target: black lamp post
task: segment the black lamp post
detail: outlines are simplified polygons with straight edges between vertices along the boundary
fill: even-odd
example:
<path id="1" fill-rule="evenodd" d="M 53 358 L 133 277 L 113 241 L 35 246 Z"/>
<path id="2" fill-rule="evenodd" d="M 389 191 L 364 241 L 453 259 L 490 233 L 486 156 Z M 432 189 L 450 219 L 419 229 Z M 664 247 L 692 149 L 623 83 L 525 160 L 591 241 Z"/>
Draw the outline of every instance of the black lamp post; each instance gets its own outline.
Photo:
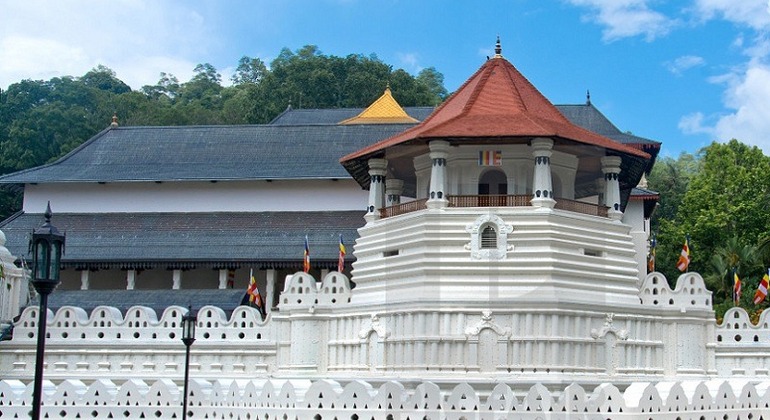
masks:
<path id="1" fill-rule="evenodd" d="M 59 232 L 57 228 L 51 224 L 52 214 L 49 201 L 45 214 L 45 224 L 33 231 L 30 243 L 30 250 L 33 255 L 33 286 L 39 296 L 39 305 L 38 328 L 34 386 L 31 419 L 36 420 L 40 419 L 42 400 L 42 387 L 44 356 L 48 303 L 48 295 L 59 285 L 60 260 L 64 250 L 65 240 L 65 235 Z"/>
<path id="2" fill-rule="evenodd" d="M 188 312 L 182 316 L 182 340 L 186 347 L 186 357 L 185 362 L 183 406 L 182 420 L 187 420 L 187 409 L 188 387 L 189 374 L 190 352 L 190 348 L 195 340 L 195 332 L 197 317 L 192 313 L 191 306 L 188 306 Z"/>

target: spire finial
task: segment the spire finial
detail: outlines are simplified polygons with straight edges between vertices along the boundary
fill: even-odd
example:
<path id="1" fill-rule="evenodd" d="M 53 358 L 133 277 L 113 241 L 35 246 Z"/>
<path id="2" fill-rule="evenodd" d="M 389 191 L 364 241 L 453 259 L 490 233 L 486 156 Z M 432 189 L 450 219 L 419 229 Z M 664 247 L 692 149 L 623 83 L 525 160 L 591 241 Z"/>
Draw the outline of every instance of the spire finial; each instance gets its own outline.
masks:
<path id="1" fill-rule="evenodd" d="M 390 89 L 391 91 L 389 80 L 386 84 L 385 92 L 390 92 Z"/>
<path id="2" fill-rule="evenodd" d="M 502 56 L 501 52 L 502 52 L 500 37 L 498 33 L 495 47 L 495 58 L 501 58 Z"/>
<path id="3" fill-rule="evenodd" d="M 44 214 L 45 219 L 45 223 L 50 225 L 51 220 L 52 216 L 51 206 L 50 205 L 50 201 L 48 201 L 46 210 Z"/>
<path id="4" fill-rule="evenodd" d="M 591 105 L 590 91 L 588 89 L 586 92 L 586 105 Z"/>
<path id="5" fill-rule="evenodd" d="M 112 117 L 110 126 L 113 127 L 118 127 L 118 118 L 116 113 L 114 113 Z"/>

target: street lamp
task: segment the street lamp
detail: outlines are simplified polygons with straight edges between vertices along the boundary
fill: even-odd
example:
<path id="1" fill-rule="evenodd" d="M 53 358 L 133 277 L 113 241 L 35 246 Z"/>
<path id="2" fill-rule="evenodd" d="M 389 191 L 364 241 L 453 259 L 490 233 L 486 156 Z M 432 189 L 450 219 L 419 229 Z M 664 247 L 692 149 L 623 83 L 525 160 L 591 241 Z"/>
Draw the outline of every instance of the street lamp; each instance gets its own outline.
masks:
<path id="1" fill-rule="evenodd" d="M 39 296 L 39 309 L 34 388 L 31 419 L 39 420 L 42 402 L 42 389 L 44 354 L 48 304 L 48 295 L 59 285 L 60 260 L 64 250 L 65 240 L 65 235 L 59 232 L 57 228 L 51 224 L 52 214 L 49 201 L 45 214 L 45 223 L 37 229 L 32 232 L 32 238 L 30 242 L 30 251 L 33 255 L 33 265 L 34 269 L 32 283 L 34 288 Z"/>
<path id="2" fill-rule="evenodd" d="M 188 312 L 182 316 L 182 340 L 186 347 L 185 371 L 184 376 L 184 381 L 183 410 L 182 419 L 187 420 L 187 409 L 188 387 L 189 374 L 190 352 L 190 348 L 195 340 L 195 332 L 197 317 L 192 313 L 191 306 L 188 306 Z"/>

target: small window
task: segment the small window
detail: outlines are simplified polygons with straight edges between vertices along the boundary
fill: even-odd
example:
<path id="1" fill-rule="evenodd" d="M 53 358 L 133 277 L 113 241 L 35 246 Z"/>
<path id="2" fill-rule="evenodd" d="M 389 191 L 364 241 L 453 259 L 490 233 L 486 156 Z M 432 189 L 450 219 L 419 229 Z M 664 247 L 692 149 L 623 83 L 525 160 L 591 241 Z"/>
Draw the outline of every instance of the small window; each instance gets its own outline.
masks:
<path id="1" fill-rule="evenodd" d="M 497 233 L 494 227 L 488 224 L 483 230 L 481 236 L 481 249 L 497 249 Z"/>

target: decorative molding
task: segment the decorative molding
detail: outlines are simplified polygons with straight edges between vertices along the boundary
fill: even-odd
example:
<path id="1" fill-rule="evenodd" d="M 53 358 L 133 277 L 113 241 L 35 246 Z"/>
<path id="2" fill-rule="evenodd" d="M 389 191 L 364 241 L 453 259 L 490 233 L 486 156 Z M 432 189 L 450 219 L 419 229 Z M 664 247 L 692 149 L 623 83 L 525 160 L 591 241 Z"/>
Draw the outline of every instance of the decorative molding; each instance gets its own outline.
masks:
<path id="1" fill-rule="evenodd" d="M 609 333 L 613 333 L 618 339 L 623 340 L 628 340 L 628 334 L 627 330 L 623 329 L 617 329 L 613 324 L 614 313 L 607 313 L 604 324 L 601 329 L 591 329 L 591 335 L 594 339 L 598 339 L 603 338 Z"/>
<path id="2" fill-rule="evenodd" d="M 361 329 L 359 333 L 359 338 L 363 341 L 367 340 L 367 339 L 372 332 L 376 332 L 380 339 L 384 339 L 388 337 L 390 333 L 380 322 L 379 316 L 376 313 L 371 315 L 371 318 L 368 325 Z"/>
<path id="3" fill-rule="evenodd" d="M 508 337 L 512 334 L 510 328 L 504 328 L 493 321 L 492 312 L 487 309 L 482 312 L 481 320 L 474 325 L 466 327 L 465 334 L 467 337 L 478 336 L 483 329 L 492 329 L 498 336 Z"/>

